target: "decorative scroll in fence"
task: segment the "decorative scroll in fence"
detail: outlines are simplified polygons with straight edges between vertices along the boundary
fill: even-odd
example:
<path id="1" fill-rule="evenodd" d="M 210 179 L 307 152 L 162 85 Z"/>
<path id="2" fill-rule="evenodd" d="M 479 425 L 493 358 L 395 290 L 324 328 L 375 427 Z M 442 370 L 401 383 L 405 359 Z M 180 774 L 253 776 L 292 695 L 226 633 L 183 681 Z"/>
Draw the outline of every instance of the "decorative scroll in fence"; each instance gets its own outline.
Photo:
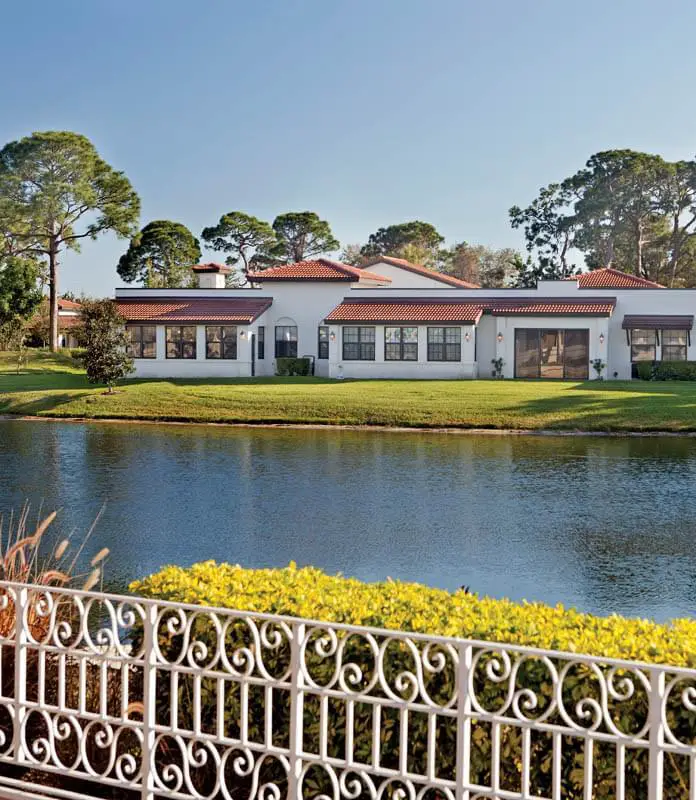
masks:
<path id="1" fill-rule="evenodd" d="M 0 790 L 21 787 L 72 798 L 91 797 L 97 782 L 126 797 L 204 798 L 362 800 L 475 800 L 479 798 L 696 799 L 696 672 L 473 641 L 431 637 L 95 593 L 4 584 L 0 586 Z"/>

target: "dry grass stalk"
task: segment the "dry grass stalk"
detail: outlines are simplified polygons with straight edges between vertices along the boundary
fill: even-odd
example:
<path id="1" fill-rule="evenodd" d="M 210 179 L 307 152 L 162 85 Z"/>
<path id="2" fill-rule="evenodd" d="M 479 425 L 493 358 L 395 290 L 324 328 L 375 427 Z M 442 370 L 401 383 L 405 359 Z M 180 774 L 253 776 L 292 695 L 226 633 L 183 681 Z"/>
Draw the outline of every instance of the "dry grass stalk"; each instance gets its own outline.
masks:
<path id="1" fill-rule="evenodd" d="M 25 504 L 18 514 L 10 513 L 7 523 L 0 514 L 0 580 L 17 583 L 26 583 L 58 589 L 68 587 L 89 590 L 95 588 L 103 580 L 103 565 L 109 553 L 108 548 L 102 548 L 91 561 L 92 570 L 87 575 L 76 573 L 77 561 L 94 529 L 101 512 L 72 555 L 70 553 L 71 538 L 62 539 L 47 557 L 42 555 L 41 542 L 57 515 L 55 511 L 39 520 L 32 531 L 28 523 L 29 505 Z M 42 640 L 48 634 L 51 621 L 39 612 L 38 604 L 40 599 L 38 595 L 30 599 L 26 621 L 33 639 Z M 0 591 L 0 637 L 11 638 L 15 631 L 15 607 L 12 594 Z M 59 604 L 58 615 L 63 618 L 69 604 L 56 595 Z"/>

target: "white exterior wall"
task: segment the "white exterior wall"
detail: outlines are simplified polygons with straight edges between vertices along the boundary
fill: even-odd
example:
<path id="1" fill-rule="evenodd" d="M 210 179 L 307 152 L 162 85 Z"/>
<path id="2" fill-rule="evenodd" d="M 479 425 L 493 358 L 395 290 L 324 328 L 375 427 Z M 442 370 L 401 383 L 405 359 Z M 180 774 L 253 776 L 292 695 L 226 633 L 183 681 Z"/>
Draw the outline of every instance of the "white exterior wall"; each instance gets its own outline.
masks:
<path id="1" fill-rule="evenodd" d="M 206 324 L 196 324 L 197 333 L 196 340 L 196 359 L 166 359 L 166 341 L 165 324 L 156 325 L 156 359 L 134 359 L 136 377 L 149 378 L 231 378 L 251 376 L 251 361 L 250 334 L 257 324 L 263 324 L 262 320 L 266 316 L 267 311 L 252 325 L 237 325 L 237 359 L 206 359 Z"/>
<path id="2" fill-rule="evenodd" d="M 375 361 L 365 361 L 343 360 L 343 327 L 351 327 L 335 325 L 330 326 L 329 367 L 329 377 L 336 378 L 431 379 L 456 379 L 476 377 L 474 327 L 432 323 L 418 326 L 418 361 L 386 361 L 384 357 L 385 353 L 385 327 L 394 327 L 394 325 L 365 325 L 375 328 Z M 427 327 L 461 327 L 461 361 L 455 362 L 427 361 Z M 465 340 L 468 332 L 470 341 Z M 405 325 L 403 327 L 417 327 Z"/>
<path id="3" fill-rule="evenodd" d="M 439 287 L 443 289 L 452 288 L 441 281 L 431 278 L 427 276 L 418 274 L 385 262 L 379 262 L 366 267 L 368 271 L 374 273 L 383 277 L 390 278 L 392 282 L 389 288 L 393 289 L 410 288 L 436 289 Z"/>

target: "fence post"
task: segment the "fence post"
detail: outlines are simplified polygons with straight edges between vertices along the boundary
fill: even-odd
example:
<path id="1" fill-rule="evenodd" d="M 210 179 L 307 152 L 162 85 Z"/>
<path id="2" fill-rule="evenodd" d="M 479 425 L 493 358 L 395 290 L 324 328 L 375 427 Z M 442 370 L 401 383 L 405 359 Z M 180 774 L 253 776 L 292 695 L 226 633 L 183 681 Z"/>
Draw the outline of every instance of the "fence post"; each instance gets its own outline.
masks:
<path id="1" fill-rule="evenodd" d="M 306 625 L 297 623 L 292 626 L 293 635 L 291 643 L 290 702 L 289 763 L 287 800 L 300 800 L 301 796 L 300 788 L 301 776 L 303 765 L 302 757 L 303 735 L 304 682 L 301 667 L 301 660 L 300 653 L 306 632 Z M 320 731 L 320 737 L 324 736 L 326 732 Z"/>
<path id="2" fill-rule="evenodd" d="M 653 668 L 650 672 L 649 726 L 649 765 L 648 788 L 648 800 L 663 800 L 663 772 L 664 752 L 663 747 L 664 742 L 663 707 L 665 688 L 665 674 L 662 670 Z"/>
<path id="3" fill-rule="evenodd" d="M 26 668 L 27 658 L 26 647 L 28 640 L 26 621 L 28 594 L 27 588 L 16 587 L 15 592 L 15 648 L 14 671 L 14 711 L 13 750 L 14 758 L 17 763 L 23 763 L 25 758 L 22 735 L 22 728 L 26 712 L 26 695 L 27 673 Z"/>
<path id="4" fill-rule="evenodd" d="M 471 645 L 460 642 L 458 646 L 457 691 L 457 741 L 456 764 L 456 800 L 469 800 L 470 794 L 468 787 L 470 783 L 471 740 L 471 698 L 469 687 L 473 656 L 473 649 Z"/>
<path id="5" fill-rule="evenodd" d="M 141 796 L 142 800 L 153 800 L 155 787 L 154 782 L 154 764 L 156 709 L 156 666 L 155 641 L 157 621 L 157 605 L 148 603 L 145 607 L 143 650 L 143 725 L 142 764 L 142 781 Z"/>

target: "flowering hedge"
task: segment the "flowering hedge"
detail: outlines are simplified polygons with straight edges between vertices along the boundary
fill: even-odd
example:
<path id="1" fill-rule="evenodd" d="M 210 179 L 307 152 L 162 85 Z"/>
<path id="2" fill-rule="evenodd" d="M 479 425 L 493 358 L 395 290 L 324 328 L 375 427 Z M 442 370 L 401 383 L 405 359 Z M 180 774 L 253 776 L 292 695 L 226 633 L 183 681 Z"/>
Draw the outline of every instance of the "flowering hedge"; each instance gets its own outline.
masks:
<path id="1" fill-rule="evenodd" d="M 363 625 L 438 635 L 470 638 L 677 666 L 696 667 L 696 622 L 685 619 L 662 625 L 649 620 L 617 616 L 599 617 L 558 606 L 552 607 L 539 603 L 520 603 L 425 587 L 418 584 L 389 581 L 382 583 L 364 583 L 355 579 L 328 575 L 313 567 L 253 570 L 234 565 L 207 561 L 185 568 L 170 566 L 129 586 L 132 593 L 173 601 L 285 615 L 356 625 Z"/>
<path id="2" fill-rule="evenodd" d="M 185 569 L 171 566 L 129 586 L 133 593 L 163 600 L 309 618 L 317 620 L 499 642 L 671 665 L 696 667 L 696 622 L 681 619 L 668 624 L 616 616 L 598 617 L 557 606 L 499 600 L 392 581 L 370 584 L 339 576 L 329 576 L 314 567 L 250 570 L 235 565 L 204 562 Z M 582 736 L 565 739 L 561 762 L 563 798 L 584 798 L 584 745 Z M 501 726 L 501 788 L 519 792 L 523 746 L 518 726 Z M 551 739 L 546 735 L 534 735 L 530 747 L 530 778 L 533 795 L 551 796 L 552 760 Z M 577 708 L 589 698 L 599 699 L 596 675 L 580 660 L 563 679 L 560 689 L 566 709 Z M 616 746 L 597 742 L 593 758 L 593 797 L 603 800 L 616 797 Z M 523 662 L 517 674 L 518 687 L 530 689 L 538 699 L 537 714 L 557 701 L 547 667 L 537 658 Z M 477 722 L 472 729 L 471 778 L 481 785 L 490 785 L 492 744 L 490 723 Z M 614 723 L 627 734 L 641 729 L 648 716 L 647 696 L 636 683 L 637 691 L 617 698 Z M 626 797 L 647 797 L 647 760 L 645 750 L 625 749 Z M 683 705 L 676 691 L 666 707 L 671 729 L 683 743 L 696 744 L 696 715 Z M 665 800 L 687 799 L 688 765 L 669 753 L 665 763 Z M 452 721 L 438 726 L 438 773 L 453 778 L 457 735 Z M 415 714 L 409 725 L 410 762 L 417 774 L 426 768 L 426 721 Z M 353 711 L 355 755 L 370 762 L 371 711 L 356 707 Z M 346 703 L 331 701 L 332 740 L 328 755 L 340 758 L 345 746 Z M 477 698 L 489 709 L 501 707 L 508 683 L 486 680 L 484 669 L 476 679 Z M 262 689 L 250 687 L 248 712 L 250 736 L 262 742 L 265 701 Z M 454 690 L 455 671 L 450 666 L 433 676 L 427 691 L 444 703 Z M 398 767 L 399 737 L 386 720 L 382 733 L 382 764 Z M 210 687 L 202 686 L 203 729 L 215 729 L 216 688 L 213 680 Z M 343 658 L 360 665 L 366 674 L 372 669 L 370 658 L 358 641 L 349 641 Z M 384 670 L 394 676 L 411 667 L 407 649 L 392 649 Z M 286 731 L 289 726 L 288 698 L 274 692 L 273 723 Z M 319 709 L 305 705 L 304 736 L 317 740 L 321 723 Z M 191 725 L 191 687 L 182 679 L 179 686 L 179 706 L 184 726 Z M 265 663 L 272 672 L 282 672 L 290 655 L 287 647 L 282 647 Z M 226 725 L 237 728 L 241 709 L 234 697 L 225 708 Z M 166 681 L 158 695 L 159 714 L 166 726 L 170 699 Z M 319 684 L 329 681 L 333 665 L 319 661 L 311 667 Z M 204 620 L 195 636 L 212 644 L 216 633 Z M 242 627 L 230 632 L 232 646 L 241 646 Z M 175 660 L 181 643 L 170 639 L 168 656 Z M 313 793 L 327 792 L 329 788 L 318 778 Z M 557 711 L 546 721 L 566 726 Z"/>

